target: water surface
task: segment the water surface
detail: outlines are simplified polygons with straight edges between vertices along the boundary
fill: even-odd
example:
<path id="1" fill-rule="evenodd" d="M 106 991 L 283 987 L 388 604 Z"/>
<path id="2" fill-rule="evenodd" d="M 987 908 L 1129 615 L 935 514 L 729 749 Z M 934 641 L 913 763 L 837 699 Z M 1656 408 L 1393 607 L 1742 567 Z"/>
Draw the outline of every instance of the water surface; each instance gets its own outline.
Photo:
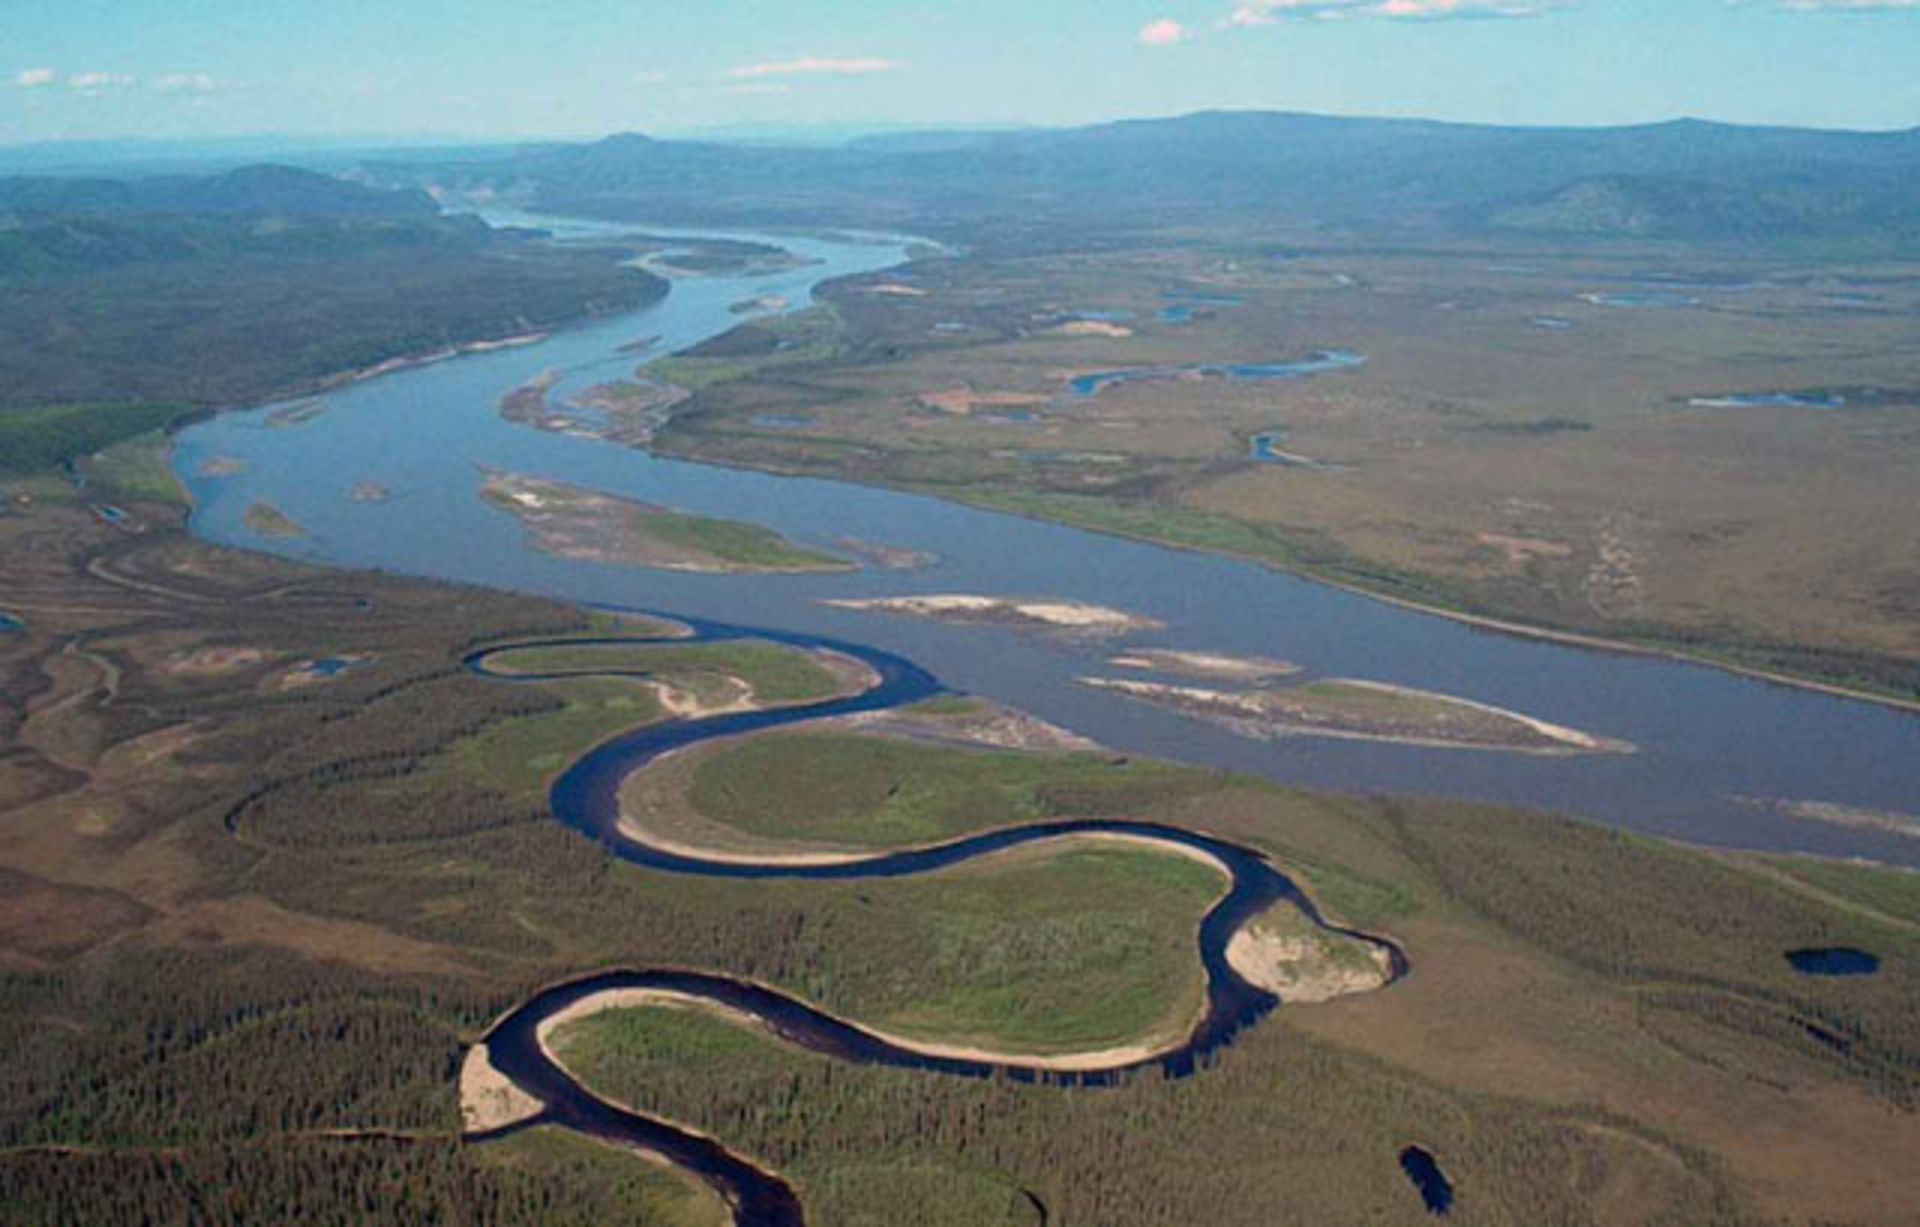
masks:
<path id="1" fill-rule="evenodd" d="M 221 416 L 182 433 L 175 468 L 197 498 L 193 529 L 207 539 L 340 566 L 369 567 L 859 642 L 911 658 L 949 685 L 1007 702 L 1121 749 L 1241 769 L 1298 786 L 1481 798 L 1577 813 L 1609 824 L 1702 842 L 1920 862 L 1920 847 L 1896 834 L 1813 823 L 1741 799 L 1814 796 L 1861 809 L 1902 812 L 1920 806 L 1920 719 L 1908 713 L 1660 659 L 1609 654 L 1508 637 L 1384 604 L 1243 562 L 1159 548 L 891 491 L 698 465 L 501 421 L 499 396 L 548 369 L 561 373 L 555 396 L 629 373 L 637 360 L 620 346 L 658 335 L 660 353 L 684 348 L 737 324 L 727 306 L 751 295 L 775 294 L 802 308 L 819 280 L 883 269 L 904 260 L 905 240 L 738 235 L 781 244 L 818 263 L 774 274 L 680 280 L 663 303 L 560 333 L 540 344 L 481 353 L 352 385 L 328 394 L 325 414 L 278 430 L 263 424 L 269 407 Z M 1131 643 L 1293 659 L 1324 675 L 1360 677 L 1443 691 L 1636 744 L 1639 754 L 1549 758 L 1296 738 L 1263 742 L 1089 689 L 1077 679 L 1100 674 L 1115 644 L 827 608 L 820 599 L 882 597 L 928 592 L 1061 596 L 1139 612 L 1166 626 Z M 940 558 L 929 571 L 757 577 L 665 573 L 553 558 L 528 548 L 517 520 L 479 500 L 480 465 L 517 471 L 702 514 L 760 522 L 817 548 L 847 537 Z M 275 541 L 248 530 L 242 516 L 253 500 L 269 502 L 309 529 L 309 536 Z M 360 481 L 390 487 L 386 502 L 354 502 L 349 492 Z M 242 472 L 210 477 L 200 467 L 217 455 L 245 461 Z M 570 221 L 552 227 L 572 235 L 602 235 L 611 227 Z"/>

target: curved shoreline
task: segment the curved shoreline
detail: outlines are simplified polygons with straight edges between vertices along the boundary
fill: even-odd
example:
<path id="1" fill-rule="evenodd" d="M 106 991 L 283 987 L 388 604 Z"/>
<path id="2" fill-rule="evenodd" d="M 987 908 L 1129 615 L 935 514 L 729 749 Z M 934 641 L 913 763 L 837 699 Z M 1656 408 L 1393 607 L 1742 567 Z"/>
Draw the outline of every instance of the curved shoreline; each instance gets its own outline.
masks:
<path id="1" fill-rule="evenodd" d="M 626 778 L 674 750 L 723 736 L 905 706 L 945 692 L 936 678 L 903 658 L 842 642 L 680 619 L 694 634 L 681 643 L 763 638 L 795 648 L 843 653 L 867 666 L 879 681 L 867 691 L 804 705 L 650 724 L 606 740 L 586 751 L 554 784 L 550 796 L 556 818 L 623 860 L 660 871 L 742 879 L 854 880 L 918 875 L 1036 844 L 1065 840 L 1121 841 L 1199 860 L 1224 875 L 1228 884 L 1200 919 L 1195 937 L 1205 982 L 1202 1008 L 1182 1036 L 1161 1044 L 1149 1042 L 1064 1055 L 1014 1054 L 915 1040 L 847 1021 L 773 986 L 722 974 L 666 967 L 601 971 L 550 984 L 495 1020 L 480 1040 L 490 1065 L 543 1108 L 508 1129 L 551 1123 L 652 1153 L 704 1179 L 726 1198 L 740 1227 L 799 1227 L 806 1219 L 792 1186 L 700 1131 L 602 1098 L 568 1072 L 547 1042 L 555 1025 L 626 1002 L 689 1002 L 829 1058 L 959 1076 L 1090 1087 L 1113 1086 L 1135 1072 L 1154 1069 L 1176 1079 L 1194 1074 L 1200 1062 L 1279 1006 L 1280 997 L 1242 977 L 1226 953 L 1235 935 L 1256 917 L 1282 901 L 1293 906 L 1316 928 L 1365 942 L 1388 964 L 1387 984 L 1409 970 L 1403 951 L 1387 940 L 1331 924 L 1295 882 L 1255 849 L 1201 833 L 1151 822 L 1120 820 L 1053 821 L 998 828 L 923 847 L 853 854 L 851 859 L 729 859 L 684 846 L 662 846 L 622 824 L 620 789 Z M 488 657 L 540 642 L 519 641 L 471 651 L 461 663 L 477 675 L 511 683 L 540 679 L 489 670 Z"/>

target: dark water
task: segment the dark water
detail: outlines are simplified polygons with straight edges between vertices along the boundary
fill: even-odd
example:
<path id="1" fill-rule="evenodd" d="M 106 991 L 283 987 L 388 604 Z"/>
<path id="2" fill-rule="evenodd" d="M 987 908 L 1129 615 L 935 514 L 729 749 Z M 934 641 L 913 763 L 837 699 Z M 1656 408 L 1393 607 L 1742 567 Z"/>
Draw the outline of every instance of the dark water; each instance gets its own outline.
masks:
<path id="1" fill-rule="evenodd" d="M 501 394 L 546 369 L 563 372 L 557 395 L 630 372 L 636 359 L 617 350 L 637 338 L 662 336 L 660 353 L 680 349 L 735 325 L 726 305 L 756 293 L 779 293 L 801 306 L 816 280 L 887 267 L 901 260 L 901 246 L 780 238 L 820 264 L 774 275 L 681 281 L 661 305 L 562 333 L 538 345 L 483 353 L 366 382 L 329 394 L 326 414 L 300 425 L 269 429 L 260 410 L 224 415 L 183 433 L 175 468 L 197 497 L 194 530 L 207 539 L 343 566 L 364 566 L 855 641 L 915 660 L 951 686 L 1006 702 L 1119 749 L 1245 770 L 1296 786 L 1478 798 L 1565 811 L 1629 829 L 1707 843 L 1920 862 L 1920 843 L 1887 832 L 1817 823 L 1742 798 L 1785 798 L 1904 813 L 1920 806 L 1920 716 L 1665 660 L 1602 653 L 1499 635 L 1337 591 L 1244 562 L 1175 551 L 889 491 L 697 465 L 503 423 L 496 410 Z M 1460 695 L 1638 745 L 1638 754 L 1550 758 L 1302 738 L 1263 742 L 1079 685 L 1123 644 L 940 623 L 821 606 L 821 598 L 870 598 L 932 592 L 1060 596 L 1134 611 L 1163 621 L 1165 630 L 1126 637 L 1124 646 L 1202 649 L 1297 660 L 1319 675 L 1368 678 Z M 480 501 L 478 464 L 519 471 L 695 512 L 761 522 L 825 550 L 842 537 L 932 554 L 941 562 L 921 572 L 872 571 L 808 576 L 702 576 L 621 568 L 549 557 L 527 548 L 515 518 Z M 313 531 L 309 538 L 274 540 L 250 532 L 241 517 L 256 498 L 273 504 Z M 390 486 L 388 502 L 358 503 L 348 493 L 358 480 Z M 199 474 L 217 455 L 245 460 L 246 470 L 225 478 Z"/>
<path id="2" fill-rule="evenodd" d="M 0 634 L 25 632 L 26 624 L 23 619 L 15 615 L 0 610 Z"/>
<path id="3" fill-rule="evenodd" d="M 1067 386 L 1075 396 L 1094 397 L 1108 387 L 1135 382 L 1160 382 L 1197 377 L 1253 381 L 1298 379 L 1357 366 L 1366 362 L 1365 356 L 1345 351 L 1322 351 L 1310 359 L 1283 363 L 1199 364 L 1179 366 L 1138 367 L 1091 373 L 1070 379 Z"/>
<path id="4" fill-rule="evenodd" d="M 1402 1151 L 1399 1158 L 1402 1169 L 1418 1191 L 1428 1212 L 1438 1217 L 1449 1214 L 1454 1198 L 1454 1190 L 1434 1156 L 1423 1148 L 1411 1145 Z"/>
<path id="5" fill-rule="evenodd" d="M 1096 1070 L 1061 1072 L 1024 1064 L 927 1055 L 897 1046 L 771 988 L 722 976 L 679 969 L 631 969 L 587 975 L 541 992 L 500 1020 L 486 1040 L 495 1067 L 550 1106 L 540 1119 L 613 1140 L 650 1147 L 716 1184 L 739 1209 L 742 1224 L 798 1224 L 802 1213 L 791 1187 L 706 1139 L 597 1100 L 544 1054 L 537 1039 L 541 1022 L 593 993 L 621 989 L 662 989 L 689 994 L 753 1015 L 787 1041 L 839 1060 L 974 1078 L 1000 1076 L 1021 1082 L 1105 1088 L 1142 1069 L 1182 1078 L 1281 1003 L 1274 995 L 1243 980 L 1226 960 L 1226 946 L 1237 929 L 1278 902 L 1287 901 L 1319 927 L 1373 944 L 1386 952 L 1394 979 L 1407 972 L 1405 956 L 1392 944 L 1327 923 L 1296 885 L 1261 856 L 1238 845 L 1158 824 L 1123 821 L 1048 822 L 961 838 L 938 846 L 825 865 L 739 864 L 658 850 L 618 830 L 621 781 L 667 752 L 713 739 L 841 715 L 894 708 L 944 693 L 936 678 L 907 659 L 851 644 L 801 636 L 776 637 L 798 647 L 824 647 L 854 655 L 876 670 L 880 684 L 861 695 L 778 711 L 750 712 L 644 727 L 596 747 L 555 782 L 550 799 L 557 819 L 621 859 L 659 871 L 736 879 L 866 880 L 923 874 L 1014 847 L 1089 833 L 1121 834 L 1200 851 L 1220 862 L 1231 878 L 1230 890 L 1205 915 L 1198 930 L 1197 951 L 1207 976 L 1207 1010 L 1183 1044 L 1153 1058 Z M 475 672 L 515 685 L 541 680 L 541 675 L 493 673 L 487 661 L 513 644 L 473 653 L 464 663 Z M 690 621 L 699 642 L 724 641 L 756 632 Z M 645 676 L 634 671 L 606 670 L 607 676 Z"/>
<path id="6" fill-rule="evenodd" d="M 1864 976 L 1876 974 L 1880 966 L 1880 959 L 1872 953 L 1854 948 L 1837 947 L 1797 949 L 1786 953 L 1785 958 L 1796 971 L 1809 976 L 1841 977 Z"/>

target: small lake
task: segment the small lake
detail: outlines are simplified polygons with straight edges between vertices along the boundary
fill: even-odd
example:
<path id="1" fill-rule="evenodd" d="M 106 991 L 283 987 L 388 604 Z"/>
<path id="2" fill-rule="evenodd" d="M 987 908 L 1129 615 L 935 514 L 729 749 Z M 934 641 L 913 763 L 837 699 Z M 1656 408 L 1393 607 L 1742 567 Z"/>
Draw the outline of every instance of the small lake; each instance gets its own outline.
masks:
<path id="1" fill-rule="evenodd" d="M 658 336 L 657 354 L 680 350 L 735 326 L 728 305 L 764 293 L 804 307 L 818 282 L 900 265 L 908 240 L 748 234 L 737 237 L 779 243 L 816 263 L 769 273 L 681 279 L 660 304 L 564 330 L 540 343 L 479 353 L 337 388 L 311 420 L 272 428 L 267 407 L 217 416 L 179 435 L 174 468 L 195 497 L 192 529 L 204 539 L 337 566 L 371 568 L 861 643 L 912 659 L 951 686 L 1003 701 L 1116 748 L 1247 771 L 1297 787 L 1477 798 L 1578 814 L 1624 828 L 1699 842 L 1920 863 L 1920 842 L 1891 832 L 1812 821 L 1742 799 L 1813 796 L 1863 811 L 1908 812 L 1915 808 L 1920 716 L 1659 658 L 1619 655 L 1500 635 L 1319 585 L 1248 562 L 1167 549 L 894 491 L 695 464 L 503 421 L 500 396 L 547 370 L 559 373 L 554 399 L 631 373 L 638 357 L 620 347 Z M 1297 737 L 1262 742 L 1084 686 L 1121 643 L 1292 659 L 1323 675 L 1365 678 L 1448 693 L 1636 744 L 1638 753 L 1551 758 Z M 482 502 L 480 465 L 514 471 L 692 512 L 756 522 L 828 551 L 844 537 L 939 558 L 928 570 L 747 577 L 660 572 L 556 558 L 530 549 L 515 517 Z M 1135 612 L 1161 621 L 1165 629 L 1111 642 L 903 618 L 825 606 L 822 599 L 870 599 L 932 592 L 1063 597 Z M 244 511 L 258 499 L 307 527 L 308 536 L 272 540 L 247 528 Z M 1359 355 L 1333 351 L 1316 362 L 1245 368 L 1288 379 L 1354 365 Z M 502 215 L 582 236 L 605 235 L 618 227 Z M 202 475 L 203 465 L 223 456 L 241 464 L 221 478 Z M 361 482 L 390 489 L 387 501 L 355 501 Z"/>
<path id="2" fill-rule="evenodd" d="M 1109 387 L 1129 383 L 1166 382 L 1190 379 L 1219 378 L 1244 381 L 1295 380 L 1359 366 L 1367 361 L 1363 354 L 1329 349 L 1304 360 L 1278 363 L 1201 364 L 1128 368 L 1091 373 L 1070 379 L 1068 387 L 1076 396 L 1093 397 Z"/>
<path id="3" fill-rule="evenodd" d="M 1785 958 L 1795 971 L 1805 975 L 1828 977 L 1847 977 L 1868 976 L 1878 973 L 1881 959 L 1869 952 L 1847 947 L 1797 949 L 1786 953 Z"/>
<path id="4" fill-rule="evenodd" d="M 26 629 L 26 624 L 24 620 L 13 614 L 0 611 L 0 633 L 23 633 Z"/>
<path id="5" fill-rule="evenodd" d="M 1420 1195 L 1427 1211 L 1434 1216 L 1446 1216 L 1450 1211 L 1454 1198 L 1454 1189 L 1435 1158 L 1429 1151 L 1417 1146 L 1410 1146 L 1402 1150 L 1399 1160 L 1401 1168 Z"/>

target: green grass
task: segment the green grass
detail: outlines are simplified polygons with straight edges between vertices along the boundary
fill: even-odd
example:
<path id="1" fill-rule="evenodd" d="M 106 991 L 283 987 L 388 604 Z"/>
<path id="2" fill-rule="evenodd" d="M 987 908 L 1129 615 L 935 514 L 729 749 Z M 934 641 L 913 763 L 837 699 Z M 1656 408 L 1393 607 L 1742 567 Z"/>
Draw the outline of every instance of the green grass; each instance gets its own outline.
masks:
<path id="1" fill-rule="evenodd" d="M 539 674 L 590 674 L 609 670 L 643 672 L 667 678 L 697 680 L 689 675 L 717 673 L 739 678 L 752 686 L 757 701 L 767 704 L 803 703 L 832 697 L 842 691 L 840 679 L 802 651 L 762 641 L 745 640 L 708 644 L 683 645 L 637 641 L 630 644 L 557 644 L 513 649 L 493 657 L 491 664 L 500 671 Z"/>
<path id="2" fill-rule="evenodd" d="M 696 392 L 780 368 L 824 361 L 839 356 L 844 350 L 845 325 L 838 312 L 829 305 L 821 304 L 798 311 L 751 321 L 702 348 L 728 350 L 727 338 L 740 333 L 770 334 L 778 345 L 764 353 L 730 353 L 723 356 L 700 356 L 699 352 L 668 355 L 647 364 L 642 371 L 647 377 Z"/>
<path id="3" fill-rule="evenodd" d="M 730 1227 L 732 1217 L 720 1195 L 694 1178 L 644 1160 L 624 1150 L 545 1125 L 476 1148 L 473 1152 L 482 1165 L 518 1172 L 570 1187 L 577 1198 L 584 1194 L 623 1220 L 655 1227 Z M 550 1226 L 571 1220 L 546 1219 Z"/>
<path id="4" fill-rule="evenodd" d="M 1193 946 L 1197 921 L 1225 885 L 1216 871 L 1180 856 L 1125 847 L 1068 844 L 1028 850 L 931 876 L 832 889 L 813 901 L 809 930 L 822 949 L 844 951 L 831 977 L 801 978 L 792 988 L 851 1020 L 918 1039 L 1018 1052 L 1069 1053 L 1119 1046 L 1181 1031 L 1201 1006 L 1204 976 Z M 732 1060 L 740 1047 L 759 1042 L 723 1026 L 702 1038 L 714 1060 Z"/>
<path id="5" fill-rule="evenodd" d="M 0 475 L 20 475 L 54 467 L 81 458 L 117 442 L 152 432 L 175 422 L 190 411 L 187 405 L 171 402 L 53 404 L 21 408 L 0 408 Z"/>
<path id="6" fill-rule="evenodd" d="M 1767 863 L 1792 877 L 1828 893 L 1863 905 L 1886 915 L 1920 924 L 1920 872 L 1897 868 L 1825 860 L 1807 857 L 1768 858 Z"/>
<path id="7" fill-rule="evenodd" d="M 436 761 L 436 768 L 491 787 L 512 798 L 537 801 L 552 778 L 593 745 L 623 730 L 658 719 L 662 711 L 647 687 L 627 680 L 581 678 L 541 685 L 567 703 L 564 709 L 506 721 L 456 743 Z"/>
<path id="8" fill-rule="evenodd" d="M 901 903 L 919 917 L 928 965 L 906 992 L 875 985 L 873 1021 L 888 1029 L 929 1040 L 953 1040 L 1039 1052 L 1071 1052 L 1123 1045 L 1188 1022 L 1200 1007 L 1203 975 L 1193 946 L 1197 921 L 1225 884 L 1216 871 L 1180 856 L 1150 851 L 1096 846 L 978 866 L 903 886 Z"/>
<path id="9" fill-rule="evenodd" d="M 725 1104 L 783 1103 L 795 1082 L 834 1077 L 833 1062 L 697 1012 L 659 1006 L 608 1010 L 561 1028 L 554 1041 L 566 1064 L 590 1086 L 617 1099 L 670 1113 L 676 1103 L 713 1101 L 717 1082 Z M 782 1174 L 802 1186 L 810 1216 L 827 1207 L 913 1207 L 913 1221 L 923 1227 L 1026 1227 L 1036 1222 L 1034 1212 L 1008 1175 L 968 1164 L 960 1156 L 901 1155 L 893 1152 L 910 1138 L 879 1140 L 864 1162 L 782 1163 Z M 864 1223 L 897 1221 L 892 1214 L 843 1220 Z"/>
<path id="10" fill-rule="evenodd" d="M 163 432 L 155 431 L 116 443 L 98 453 L 86 463 L 85 471 L 92 486 L 124 498 L 183 506 L 188 502 L 185 490 L 171 467 L 169 440 Z"/>
<path id="11" fill-rule="evenodd" d="M 1122 764 L 1094 755 L 1060 756 L 956 749 L 844 734 L 801 732 L 756 737 L 703 759 L 694 774 L 688 800 L 702 816 L 755 835 L 872 847 L 928 843 L 970 831 L 1055 817 L 1138 815 L 1178 798 L 1219 788 L 1219 777 L 1202 770 L 1155 762 L 1129 761 Z"/>
<path id="12" fill-rule="evenodd" d="M 705 555 L 734 566 L 775 570 L 852 570 L 854 565 L 834 555 L 797 546 L 775 531 L 760 525 L 675 512 L 652 512 L 635 522 L 635 530 L 668 546 Z"/>

